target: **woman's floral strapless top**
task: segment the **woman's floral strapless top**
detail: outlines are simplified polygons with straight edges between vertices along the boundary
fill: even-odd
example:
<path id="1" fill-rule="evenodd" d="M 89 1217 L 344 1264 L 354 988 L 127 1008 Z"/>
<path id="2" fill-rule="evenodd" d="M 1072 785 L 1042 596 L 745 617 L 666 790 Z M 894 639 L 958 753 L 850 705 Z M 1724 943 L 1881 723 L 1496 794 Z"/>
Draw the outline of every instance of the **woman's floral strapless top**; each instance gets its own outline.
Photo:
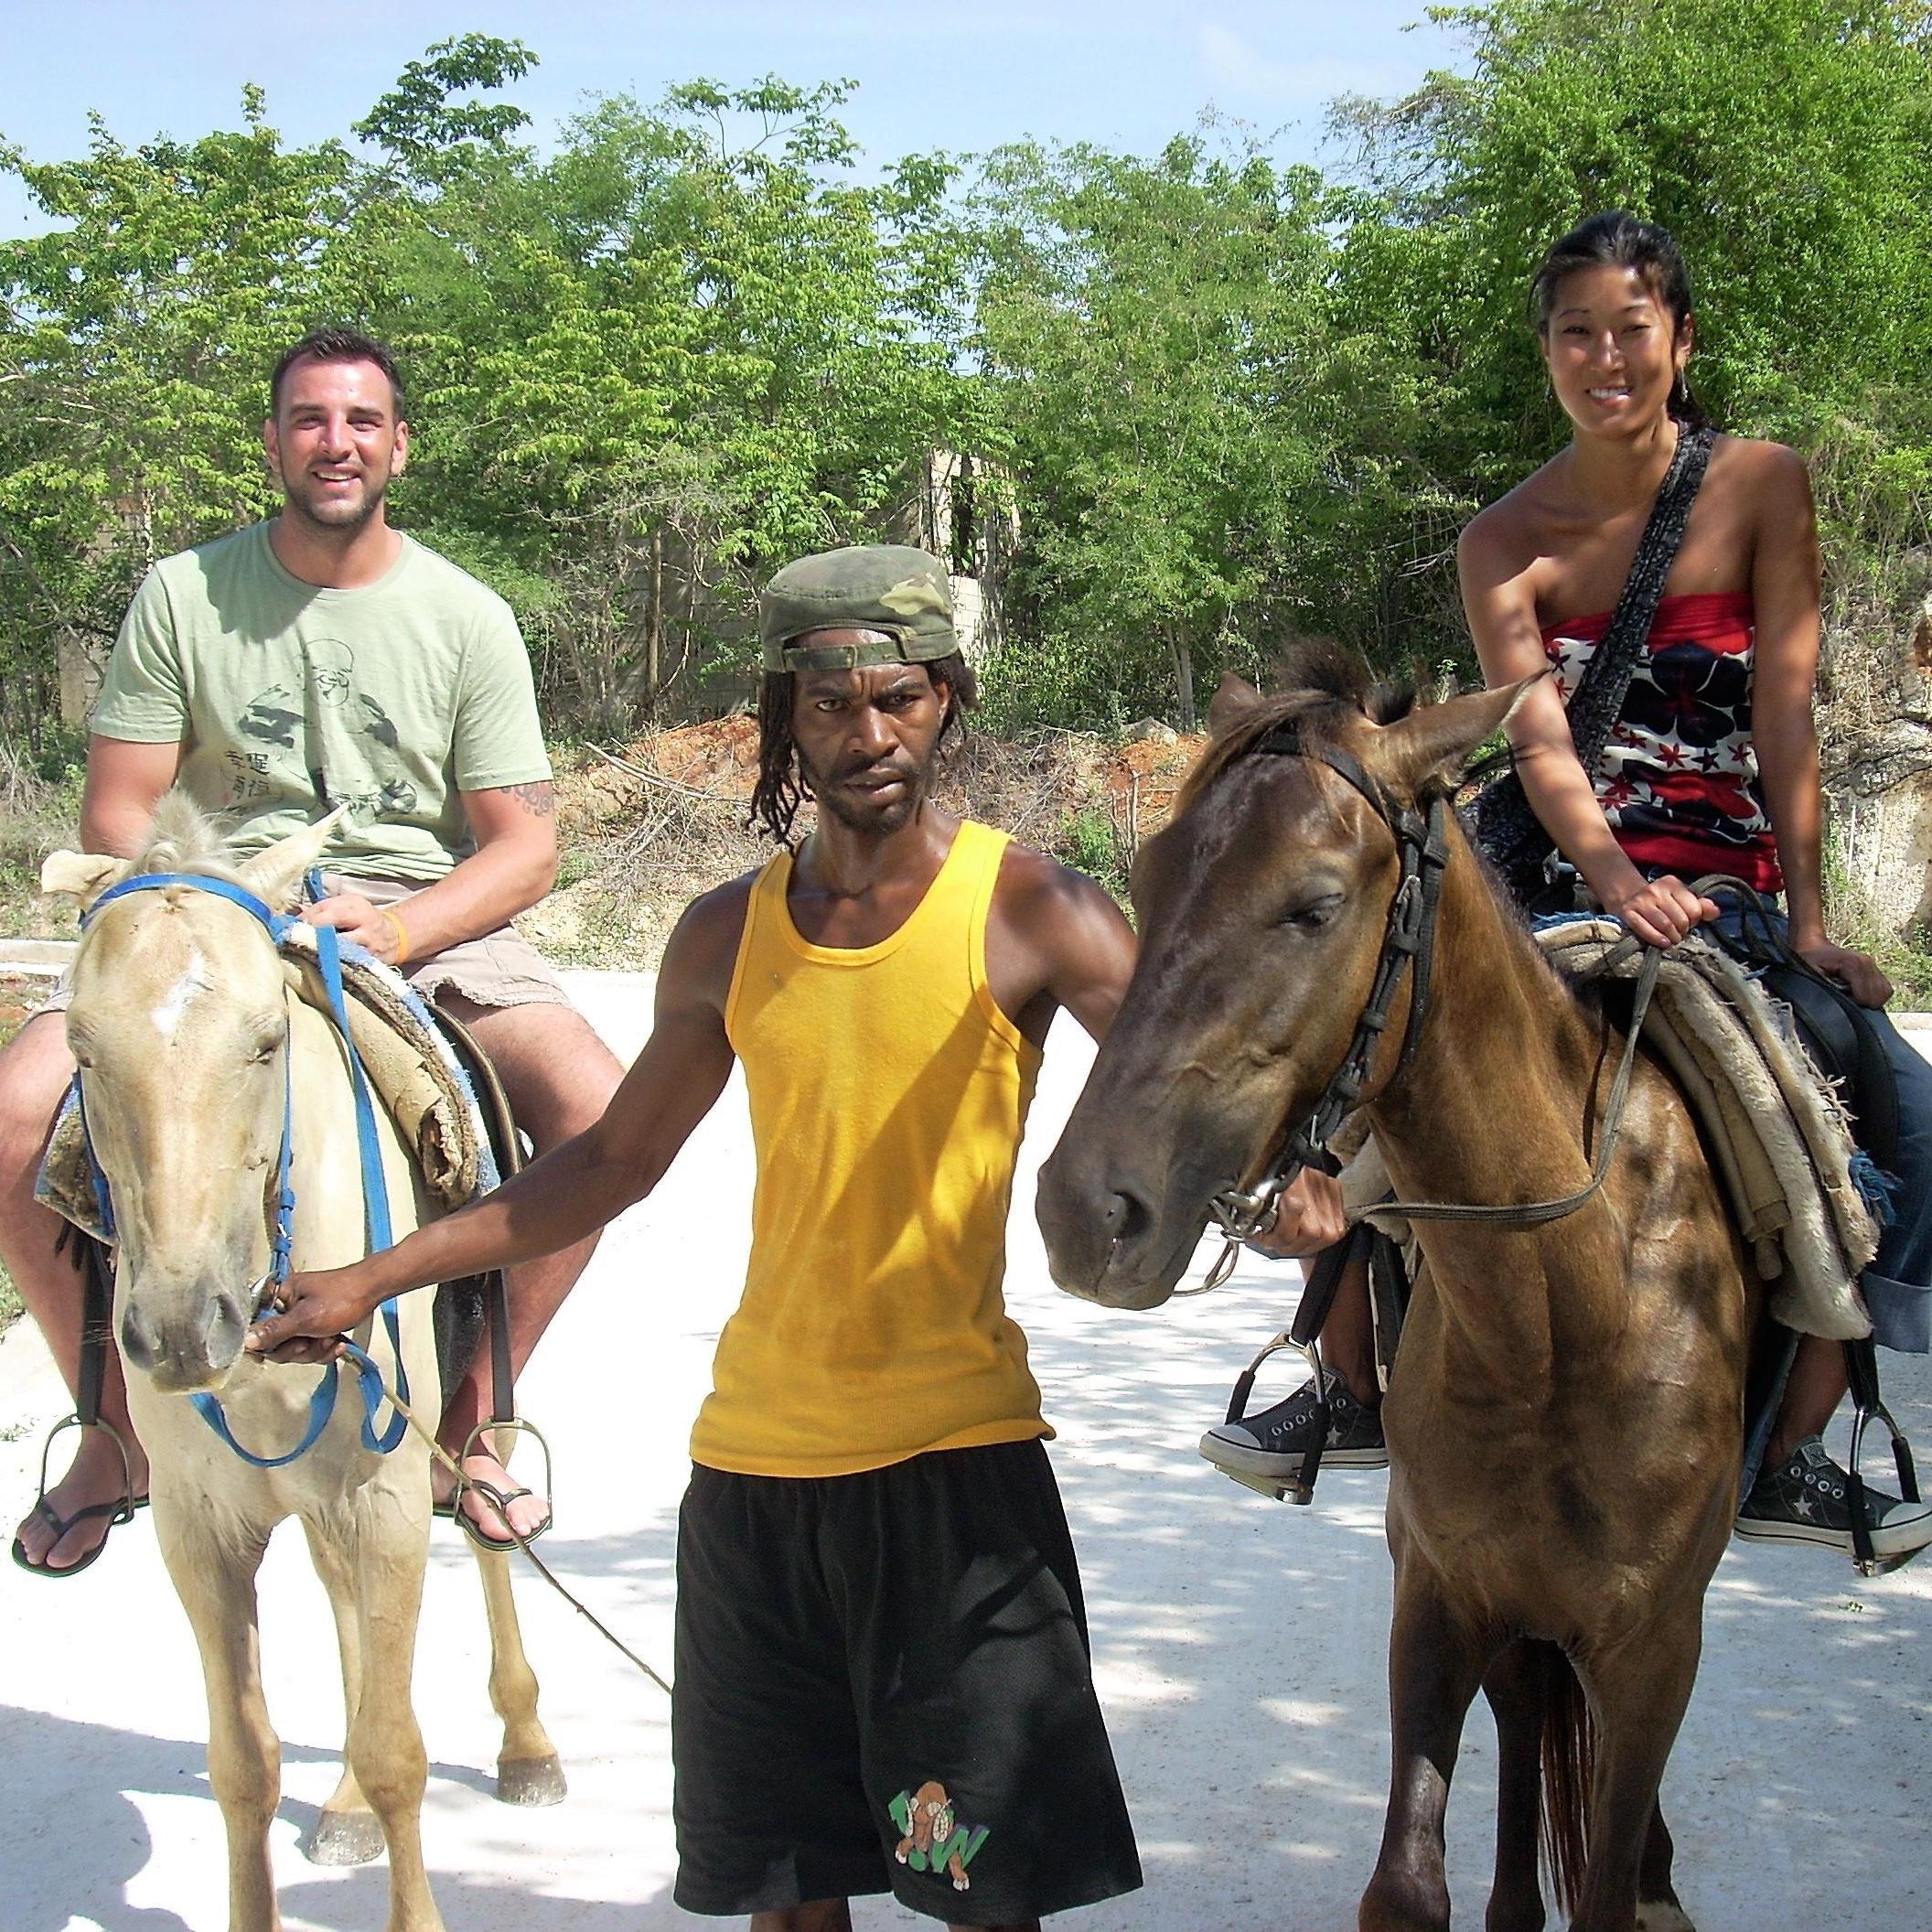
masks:
<path id="1" fill-rule="evenodd" d="M 1782 880 L 1771 823 L 1763 798 L 1752 736 L 1755 613 L 1747 593 L 1668 596 L 1659 602 L 1646 655 L 1633 677 L 1616 725 L 1591 779 L 1620 847 L 1641 867 L 1667 869 L 1690 879 L 1712 871 L 1733 874 L 1763 892 L 1780 891 Z M 1543 628 L 1542 639 L 1566 705 L 1613 615 L 1603 611 Z"/>

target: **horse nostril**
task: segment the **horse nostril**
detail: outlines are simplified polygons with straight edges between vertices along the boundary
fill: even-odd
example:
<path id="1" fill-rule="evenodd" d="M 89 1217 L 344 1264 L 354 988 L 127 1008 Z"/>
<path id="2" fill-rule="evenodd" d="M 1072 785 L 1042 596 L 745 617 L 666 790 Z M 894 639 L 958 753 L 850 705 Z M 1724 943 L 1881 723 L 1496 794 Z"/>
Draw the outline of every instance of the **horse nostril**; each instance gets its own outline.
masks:
<path id="1" fill-rule="evenodd" d="M 215 1296 L 209 1307 L 204 1326 L 204 1344 L 206 1358 L 211 1366 L 221 1367 L 231 1361 L 240 1353 L 247 1326 L 247 1315 L 239 1298 L 231 1293 L 223 1292 Z"/>
<path id="2" fill-rule="evenodd" d="M 121 1326 L 120 1339 L 123 1351 L 129 1362 L 137 1368 L 149 1371 L 156 1366 L 160 1355 L 158 1338 L 153 1326 L 144 1312 L 138 1306 L 130 1306 L 125 1312 Z"/>
<path id="3" fill-rule="evenodd" d="M 1134 1242 L 1147 1230 L 1152 1219 L 1147 1207 L 1135 1196 L 1117 1191 L 1110 1195 L 1102 1220 L 1103 1227 L 1110 1239 L 1116 1242 Z"/>

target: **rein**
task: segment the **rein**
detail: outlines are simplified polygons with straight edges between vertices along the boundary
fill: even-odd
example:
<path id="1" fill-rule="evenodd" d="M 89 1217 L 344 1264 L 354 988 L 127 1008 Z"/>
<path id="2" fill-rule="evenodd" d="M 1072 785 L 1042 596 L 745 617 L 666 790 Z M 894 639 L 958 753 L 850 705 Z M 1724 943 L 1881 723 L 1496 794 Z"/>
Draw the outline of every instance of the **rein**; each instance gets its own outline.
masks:
<path id="1" fill-rule="evenodd" d="M 1209 1212 L 1224 1235 L 1224 1247 L 1202 1284 L 1176 1294 L 1201 1294 L 1223 1284 L 1233 1273 L 1241 1246 L 1266 1225 L 1279 1196 L 1306 1166 L 1336 1172 L 1328 1143 L 1359 1100 L 1401 981 L 1412 960 L 1414 978 L 1401 1054 L 1389 1085 L 1408 1070 L 1417 1049 L 1427 1008 L 1442 884 L 1448 859 L 1444 799 L 1433 799 L 1425 815 L 1393 800 L 1351 755 L 1326 745 L 1304 745 L 1293 724 L 1272 730 L 1251 748 L 1260 754 L 1315 758 L 1336 772 L 1365 800 L 1395 837 L 1401 866 L 1370 993 L 1341 1064 L 1259 1183 L 1249 1192 L 1228 1190 L 1211 1200 Z M 1627 1035 L 1605 1116 L 1602 1142 L 1587 1184 L 1569 1195 L 1528 1204 L 1487 1204 L 1384 1201 L 1350 1213 L 1351 1226 L 1385 1217 L 1400 1219 L 1535 1227 L 1561 1218 L 1583 1207 L 1605 1186 L 1618 1142 L 1637 1044 L 1663 955 L 1632 937 L 1598 963 L 1602 972 L 1636 949 L 1644 950 Z"/>
<path id="2" fill-rule="evenodd" d="M 332 927 L 313 928 L 330 1022 L 339 1036 L 349 1069 L 363 1188 L 366 1249 L 371 1253 L 393 1244 L 388 1194 L 367 1079 L 350 1029 L 342 979 L 339 938 Z M 405 1435 L 409 1384 L 402 1353 L 398 1304 L 392 1296 L 378 1310 L 394 1356 L 400 1403 L 390 1398 L 381 1372 L 365 1350 L 345 1340 L 344 1350 L 355 1369 L 363 1411 L 360 1431 L 364 1448 L 379 1455 L 392 1453 Z M 293 1108 L 292 1036 L 284 1035 L 284 1122 L 279 1149 L 269 1272 L 254 1284 L 256 1314 L 284 1287 L 292 1270 L 295 1198 L 292 1183 Z M 246 912 L 263 927 L 278 949 L 300 921 L 275 911 L 245 887 L 206 875 L 151 874 L 124 879 L 98 896 L 80 921 L 83 933 L 109 904 L 141 891 L 182 887 L 212 894 Z M 241 1458 L 259 1469 L 283 1468 L 311 1449 L 332 1420 L 340 1391 L 340 1365 L 331 1360 L 311 1395 L 307 1423 L 296 1446 L 280 1455 L 257 1455 L 236 1438 L 219 1398 L 204 1390 L 188 1399 L 208 1426 Z M 77 1068 L 73 1086 L 104 1234 L 112 1241 L 115 1227 L 110 1186 L 88 1131 L 81 1076 Z M 377 1419 L 386 1400 L 392 1409 L 388 1424 L 379 1431 Z"/>
<path id="3" fill-rule="evenodd" d="M 1536 1227 L 1565 1217 L 1585 1205 L 1604 1186 L 1614 1159 L 1638 1040 L 1666 950 L 1646 945 L 1633 936 L 1616 946 L 1598 962 L 1589 977 L 1598 977 L 1637 949 L 1644 950 L 1628 1028 L 1605 1116 L 1603 1140 L 1588 1182 L 1571 1195 L 1532 1203 L 1495 1205 L 1386 1201 L 1367 1207 L 1350 1218 L 1357 1221 L 1372 1221 L 1379 1216 L 1412 1220 Z"/>

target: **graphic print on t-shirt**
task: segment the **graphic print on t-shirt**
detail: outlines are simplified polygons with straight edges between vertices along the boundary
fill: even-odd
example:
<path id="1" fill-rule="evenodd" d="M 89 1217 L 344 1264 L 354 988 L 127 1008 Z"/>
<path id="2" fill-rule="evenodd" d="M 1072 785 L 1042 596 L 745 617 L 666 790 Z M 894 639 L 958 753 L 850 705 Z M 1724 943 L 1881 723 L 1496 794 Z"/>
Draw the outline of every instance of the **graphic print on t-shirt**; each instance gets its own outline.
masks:
<path id="1" fill-rule="evenodd" d="M 314 760 L 304 776 L 319 806 L 349 805 L 354 817 L 362 821 L 387 813 L 406 815 L 415 810 L 419 794 L 396 760 L 383 758 L 381 752 L 400 754 L 400 736 L 393 720 L 379 700 L 356 687 L 354 652 L 341 639 L 321 638 L 302 641 L 306 674 L 304 691 L 280 682 L 265 688 L 250 702 L 236 720 L 236 735 L 288 752 L 301 751 Z M 325 716 L 332 720 L 336 728 L 365 742 L 359 747 L 365 782 L 360 789 L 343 791 L 329 781 Z M 268 755 L 231 751 L 226 761 L 231 774 L 231 803 L 272 794 Z"/>

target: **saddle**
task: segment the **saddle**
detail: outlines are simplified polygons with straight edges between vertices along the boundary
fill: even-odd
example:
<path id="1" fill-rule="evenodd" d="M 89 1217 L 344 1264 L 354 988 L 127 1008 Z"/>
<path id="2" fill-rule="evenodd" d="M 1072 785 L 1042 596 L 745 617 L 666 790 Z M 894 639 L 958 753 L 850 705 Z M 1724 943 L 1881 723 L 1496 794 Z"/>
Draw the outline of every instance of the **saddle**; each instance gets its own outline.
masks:
<path id="1" fill-rule="evenodd" d="M 1867 1575 L 1892 1565 L 1874 1561 L 1864 1522 L 1859 1462 L 1865 1427 L 1876 1417 L 1888 1428 L 1903 1495 L 1918 1499 L 1910 1446 L 1882 1401 L 1871 1323 L 1857 1282 L 1876 1250 L 1884 1188 L 1873 1174 L 1894 1160 L 1899 1129 L 1896 1082 L 1872 1023 L 1843 991 L 1797 959 L 1767 925 L 1754 938 L 1747 925 L 1748 964 L 1695 935 L 1664 958 L 1644 1025 L 1645 1036 L 1672 1071 L 1698 1119 L 1749 1257 L 1772 1289 L 1746 1369 L 1744 1490 L 1752 1485 L 1801 1333 L 1818 1334 L 1843 1343 L 1854 1409 L 1851 1465 L 1854 1564 Z M 1335 1142 L 1352 1233 L 1313 1265 L 1293 1324 L 1238 1379 L 1227 1420 L 1242 1420 L 1259 1366 L 1279 1347 L 1299 1347 L 1315 1367 L 1319 1407 L 1326 1409 L 1317 1339 L 1348 1266 L 1367 1258 L 1379 1379 L 1387 1387 L 1421 1254 L 1409 1229 L 1364 1218 L 1390 1196 L 1387 1168 L 1358 1115 Z M 1558 970 L 1575 979 L 1596 978 L 1615 1013 L 1639 970 L 1622 927 L 1599 916 L 1565 914 L 1540 920 L 1535 936 Z M 1319 1413 L 1315 1442 L 1292 1484 L 1251 1478 L 1249 1485 L 1303 1504 L 1311 1501 L 1327 1417 Z"/>
<path id="2" fill-rule="evenodd" d="M 1769 997 L 1726 950 L 1694 934 L 1662 956 L 1644 1039 L 1670 1070 L 1698 1121 L 1738 1230 L 1759 1276 L 1769 1284 L 1771 1313 L 1789 1329 L 1844 1342 L 1867 1337 L 1873 1328 L 1857 1282 L 1877 1249 L 1879 1228 L 1863 1184 L 1870 1162 L 1861 1160 L 1848 1101 L 1834 1068 L 1815 1064 L 1787 1007 Z M 1546 956 L 1566 978 L 1597 986 L 1614 1016 L 1620 986 L 1634 979 L 1640 964 L 1618 922 L 1589 913 L 1542 921 L 1535 935 Z"/>

